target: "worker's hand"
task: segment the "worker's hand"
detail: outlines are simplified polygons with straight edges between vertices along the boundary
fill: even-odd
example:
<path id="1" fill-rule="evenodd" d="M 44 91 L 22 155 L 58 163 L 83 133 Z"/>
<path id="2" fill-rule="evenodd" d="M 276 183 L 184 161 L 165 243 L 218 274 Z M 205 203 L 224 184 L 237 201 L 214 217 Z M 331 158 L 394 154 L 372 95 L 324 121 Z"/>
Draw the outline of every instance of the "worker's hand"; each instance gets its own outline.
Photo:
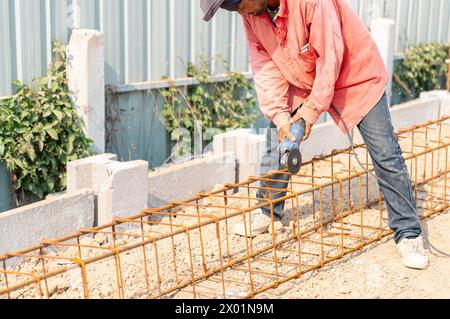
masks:
<path id="1" fill-rule="evenodd" d="M 313 126 L 314 125 L 308 122 L 304 119 L 303 119 L 305 122 L 305 134 L 303 140 L 306 141 L 309 137 Z M 300 121 L 302 119 L 301 115 L 297 114 L 292 118 L 292 123 L 296 123 Z"/>
<path id="2" fill-rule="evenodd" d="M 279 136 L 280 144 L 281 142 L 282 144 L 286 137 L 293 142 L 296 142 L 296 140 L 294 136 L 292 135 L 291 130 L 291 124 L 287 124 L 280 128 L 279 132 Z"/>

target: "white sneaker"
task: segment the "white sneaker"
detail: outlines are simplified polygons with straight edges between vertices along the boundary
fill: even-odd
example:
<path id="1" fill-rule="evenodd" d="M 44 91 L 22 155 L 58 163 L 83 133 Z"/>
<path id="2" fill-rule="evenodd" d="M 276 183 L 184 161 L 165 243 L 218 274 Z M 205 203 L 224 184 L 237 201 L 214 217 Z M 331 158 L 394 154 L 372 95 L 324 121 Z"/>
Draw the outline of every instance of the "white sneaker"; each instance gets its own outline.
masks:
<path id="1" fill-rule="evenodd" d="M 255 237 L 260 234 L 266 233 L 270 227 L 271 217 L 263 213 L 261 209 L 257 209 L 251 213 L 251 233 L 250 230 L 250 224 L 248 218 L 248 214 L 246 214 L 247 233 L 245 230 L 244 223 L 237 224 L 233 229 L 233 233 L 240 236 L 245 237 L 245 236 L 250 237 Z"/>
<path id="2" fill-rule="evenodd" d="M 415 269 L 423 270 L 428 267 L 429 263 L 428 251 L 424 247 L 423 238 L 424 237 L 420 236 L 411 240 L 406 238 L 401 240 L 397 245 L 399 251 L 402 257 L 402 261 L 404 266 Z"/>

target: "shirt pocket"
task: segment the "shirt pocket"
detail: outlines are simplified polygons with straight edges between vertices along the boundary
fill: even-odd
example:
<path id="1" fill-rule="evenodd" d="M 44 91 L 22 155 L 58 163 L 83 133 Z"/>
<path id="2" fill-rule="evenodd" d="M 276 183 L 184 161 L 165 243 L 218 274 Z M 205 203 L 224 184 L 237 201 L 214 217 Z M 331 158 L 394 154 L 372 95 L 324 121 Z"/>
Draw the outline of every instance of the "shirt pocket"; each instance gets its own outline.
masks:
<path id="1" fill-rule="evenodd" d="M 296 52 L 296 58 L 302 71 L 306 72 L 307 73 L 315 73 L 317 60 L 317 56 L 315 52 L 310 45 L 306 48 L 299 52 Z"/>

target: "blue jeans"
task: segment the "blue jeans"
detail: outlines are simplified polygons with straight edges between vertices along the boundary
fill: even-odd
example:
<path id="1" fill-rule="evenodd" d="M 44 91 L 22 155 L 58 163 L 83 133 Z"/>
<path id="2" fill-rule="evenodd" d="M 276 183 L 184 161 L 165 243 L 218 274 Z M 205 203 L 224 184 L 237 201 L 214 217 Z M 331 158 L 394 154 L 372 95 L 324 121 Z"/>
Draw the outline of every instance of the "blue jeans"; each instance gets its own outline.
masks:
<path id="1" fill-rule="evenodd" d="M 395 136 L 389 111 L 386 94 L 357 126 L 369 151 L 377 176 L 396 189 L 408 200 L 409 204 L 405 203 L 404 199 L 379 183 L 380 188 L 388 207 L 389 227 L 396 233 L 394 238 L 396 243 L 405 238 L 414 238 L 419 236 L 422 232 L 417 210 L 411 210 L 411 206 L 416 207 L 412 190 L 412 184 L 400 146 Z M 261 165 L 261 174 L 264 175 L 274 170 L 282 170 L 280 163 L 280 155 L 278 151 L 279 133 L 274 124 L 270 123 L 267 135 L 266 146 Z M 289 175 L 278 174 L 270 178 L 277 181 L 261 182 L 261 188 L 270 187 L 271 191 L 260 189 L 257 194 L 257 198 L 266 198 L 274 200 L 286 196 L 285 192 L 272 189 L 286 189 L 288 185 Z M 283 215 L 284 201 L 273 205 L 274 216 L 277 220 Z M 270 215 L 270 207 L 263 207 L 263 213 Z"/>

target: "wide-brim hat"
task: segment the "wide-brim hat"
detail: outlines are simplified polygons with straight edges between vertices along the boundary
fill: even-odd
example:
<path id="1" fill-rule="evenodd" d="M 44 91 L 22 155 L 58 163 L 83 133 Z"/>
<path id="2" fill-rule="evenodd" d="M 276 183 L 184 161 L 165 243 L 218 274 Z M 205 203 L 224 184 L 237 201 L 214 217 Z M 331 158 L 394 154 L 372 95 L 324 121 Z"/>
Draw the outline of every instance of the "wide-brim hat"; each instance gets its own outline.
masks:
<path id="1" fill-rule="evenodd" d="M 232 8 L 237 9 L 238 4 L 242 1 L 238 0 L 201 0 L 200 3 L 201 8 L 204 14 L 204 20 L 207 21 L 211 20 L 213 17 L 221 7 L 228 10 L 231 10 Z"/>

